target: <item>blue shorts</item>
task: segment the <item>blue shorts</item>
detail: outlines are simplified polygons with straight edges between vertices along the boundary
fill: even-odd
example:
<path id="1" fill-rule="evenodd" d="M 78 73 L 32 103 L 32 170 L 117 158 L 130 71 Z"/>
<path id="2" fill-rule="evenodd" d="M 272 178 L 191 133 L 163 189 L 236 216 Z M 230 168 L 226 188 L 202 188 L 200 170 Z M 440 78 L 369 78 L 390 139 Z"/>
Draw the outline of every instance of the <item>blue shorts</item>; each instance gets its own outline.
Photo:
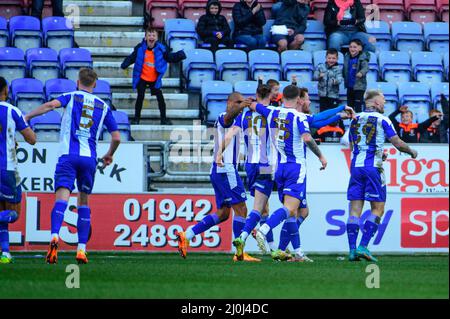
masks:
<path id="1" fill-rule="evenodd" d="M 245 168 L 247 175 L 248 190 L 253 198 L 255 195 L 255 189 L 262 193 L 268 197 L 270 197 L 271 193 L 273 189 L 274 182 L 272 178 L 272 174 L 268 174 L 261 172 L 260 165 L 256 163 L 246 163 Z"/>
<path id="2" fill-rule="evenodd" d="M 224 206 L 229 207 L 242 202 L 245 202 L 247 198 L 244 186 L 242 181 L 236 170 L 225 173 L 217 173 L 214 168 L 211 173 L 210 178 L 215 194 L 217 209 L 219 209 Z"/>
<path id="3" fill-rule="evenodd" d="M 77 187 L 79 192 L 83 192 L 87 194 L 91 194 L 93 188 L 97 164 L 97 160 L 94 158 L 71 155 L 62 155 L 59 159 L 55 172 L 55 191 L 62 187 L 68 189 L 72 192 L 74 188 L 75 179 L 77 182 Z"/>
<path id="4" fill-rule="evenodd" d="M 6 202 L 14 204 L 20 203 L 22 198 L 22 192 L 21 187 L 19 183 L 18 176 L 15 171 L 0 170 L 0 202 Z"/>
<path id="5" fill-rule="evenodd" d="M 296 198 L 300 200 L 300 208 L 307 208 L 306 195 L 306 168 L 300 164 L 296 163 L 279 163 L 275 176 L 275 180 L 277 185 L 278 193 L 280 201 L 283 203 L 284 199 L 284 195 L 288 195 L 292 197 Z"/>
<path id="6" fill-rule="evenodd" d="M 347 198 L 349 201 L 356 200 L 361 200 L 379 202 L 386 202 L 386 186 L 384 174 L 384 170 L 374 167 L 353 167 L 351 170 L 351 175 L 348 188 L 347 194 Z"/>

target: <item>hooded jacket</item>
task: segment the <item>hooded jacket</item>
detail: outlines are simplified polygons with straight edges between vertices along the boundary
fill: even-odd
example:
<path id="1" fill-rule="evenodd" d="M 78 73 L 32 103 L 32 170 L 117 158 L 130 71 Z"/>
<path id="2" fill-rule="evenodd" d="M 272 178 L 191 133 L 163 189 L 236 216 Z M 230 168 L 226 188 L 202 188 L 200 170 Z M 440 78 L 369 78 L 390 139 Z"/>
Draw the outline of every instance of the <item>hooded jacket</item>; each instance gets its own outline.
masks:
<path id="1" fill-rule="evenodd" d="M 330 67 L 325 63 L 320 63 L 317 67 L 314 73 L 314 80 L 318 82 L 318 91 L 319 97 L 326 97 L 335 99 L 339 99 L 339 85 L 344 81 L 342 73 L 342 67 L 336 63 L 334 66 Z M 320 73 L 325 73 L 324 77 L 319 78 Z M 337 82 L 335 85 L 332 80 L 336 80 Z"/>
<path id="2" fill-rule="evenodd" d="M 234 24 L 234 29 L 233 38 L 242 35 L 263 35 L 263 27 L 266 23 L 266 19 L 262 8 L 253 16 L 252 9 L 258 5 L 258 1 L 255 0 L 251 7 L 248 7 L 244 0 L 240 0 L 240 2 L 236 3 L 233 7 L 232 13 Z"/>
<path id="3" fill-rule="evenodd" d="M 325 26 L 325 30 L 327 37 L 332 33 L 339 30 L 337 15 L 339 11 L 339 7 L 336 4 L 334 0 L 329 0 L 325 11 L 323 22 Z M 366 32 L 365 26 L 364 24 L 366 19 L 365 16 L 365 10 L 361 4 L 360 0 L 354 0 L 354 4 L 350 8 L 350 12 L 354 21 L 355 25 L 360 32 Z"/>
<path id="4" fill-rule="evenodd" d="M 364 51 L 359 54 L 356 73 L 362 73 L 363 76 L 360 78 L 356 77 L 355 83 L 353 89 L 356 90 L 365 91 L 367 87 L 367 81 L 366 76 L 369 71 L 369 67 L 370 53 Z M 348 69 L 349 61 L 351 57 L 349 53 L 347 53 L 344 58 L 343 76 L 345 80 L 346 88 L 348 81 Z"/>
<path id="5" fill-rule="evenodd" d="M 282 0 L 282 5 L 280 9 L 277 13 L 274 25 L 286 25 L 287 28 L 294 30 L 295 34 L 303 34 L 306 29 L 307 23 L 307 18 L 309 14 L 310 9 L 308 5 L 298 3 L 297 0 Z"/>
<path id="6" fill-rule="evenodd" d="M 206 14 L 200 17 L 196 29 L 197 32 L 202 39 L 210 38 L 215 36 L 215 32 L 222 32 L 224 38 L 228 38 L 231 31 L 226 18 L 221 14 L 222 6 L 218 0 L 210 0 L 207 4 L 206 10 Z M 216 5 L 220 8 L 216 16 L 210 13 L 210 9 L 211 5 Z"/>

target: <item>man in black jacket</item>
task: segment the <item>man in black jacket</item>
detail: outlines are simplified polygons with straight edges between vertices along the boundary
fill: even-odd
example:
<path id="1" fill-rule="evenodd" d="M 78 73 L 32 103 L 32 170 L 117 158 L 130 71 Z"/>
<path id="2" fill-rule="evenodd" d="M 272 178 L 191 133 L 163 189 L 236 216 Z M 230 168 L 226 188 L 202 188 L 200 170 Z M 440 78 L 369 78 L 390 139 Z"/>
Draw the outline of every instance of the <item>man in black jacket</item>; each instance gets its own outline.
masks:
<path id="1" fill-rule="evenodd" d="M 352 39 L 358 39 L 363 43 L 365 51 L 375 52 L 376 48 L 374 44 L 376 42 L 376 38 L 366 33 L 365 24 L 365 11 L 360 1 L 361 0 L 329 0 L 325 12 L 323 22 L 325 26 L 328 40 L 328 48 L 333 48 L 340 51 L 343 45 L 348 45 Z"/>
<path id="2" fill-rule="evenodd" d="M 241 0 L 233 6 L 232 14 L 235 28 L 233 34 L 235 42 L 239 44 L 245 44 L 249 50 L 260 49 L 264 49 L 266 45 L 266 40 L 263 34 L 263 27 L 266 23 L 266 19 L 262 7 L 258 2 L 258 0 Z"/>
<path id="3" fill-rule="evenodd" d="M 428 129 L 423 132 L 420 136 L 419 142 L 424 143 L 448 143 L 449 116 L 449 104 L 444 94 L 441 94 L 441 102 L 443 114 L 437 109 L 432 109 L 430 112 L 430 119 L 437 115 L 439 118 L 438 120 L 434 121 Z"/>
<path id="4" fill-rule="evenodd" d="M 210 0 L 207 4 L 206 10 L 206 14 L 200 17 L 197 25 L 196 30 L 203 42 L 211 44 L 211 49 L 214 53 L 218 48 L 219 44 L 224 44 L 226 47 L 231 48 L 232 44 L 230 37 L 231 32 L 227 20 L 224 16 L 220 14 L 222 9 L 220 2 L 217 0 Z"/>

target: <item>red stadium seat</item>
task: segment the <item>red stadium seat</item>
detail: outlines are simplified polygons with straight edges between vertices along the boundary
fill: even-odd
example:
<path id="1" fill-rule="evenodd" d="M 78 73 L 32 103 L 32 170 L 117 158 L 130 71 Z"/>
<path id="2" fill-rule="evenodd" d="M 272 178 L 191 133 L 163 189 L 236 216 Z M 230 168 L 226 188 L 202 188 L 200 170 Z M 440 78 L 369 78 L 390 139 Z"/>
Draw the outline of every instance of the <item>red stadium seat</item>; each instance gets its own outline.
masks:
<path id="1" fill-rule="evenodd" d="M 147 0 L 146 5 L 146 10 L 149 15 L 153 18 L 152 27 L 160 30 L 164 29 L 164 25 L 166 20 L 176 18 L 178 17 L 178 0 L 166 0 L 162 1 L 154 0 Z"/>
<path id="2" fill-rule="evenodd" d="M 181 16 L 188 19 L 192 20 L 196 23 L 197 23 L 200 17 L 205 14 L 205 11 L 208 0 L 179 0 L 179 5 Z"/>
<path id="3" fill-rule="evenodd" d="M 436 4 L 437 8 L 438 16 L 440 19 L 440 20 L 448 23 L 449 21 L 449 0 L 436 0 Z"/>
<path id="4" fill-rule="evenodd" d="M 379 19 L 388 22 L 391 26 L 393 22 L 404 21 L 404 9 L 403 0 L 373 0 L 373 4 L 378 6 L 380 18 Z"/>
<path id="5" fill-rule="evenodd" d="M 409 20 L 423 24 L 427 22 L 436 22 L 436 9 L 435 0 L 405 0 L 405 7 Z"/>
<path id="6" fill-rule="evenodd" d="M 24 4 L 23 0 L 4 0 L 0 1 L 0 15 L 7 19 L 11 18 L 11 17 L 19 15 L 23 15 L 22 8 L 23 4 Z"/>

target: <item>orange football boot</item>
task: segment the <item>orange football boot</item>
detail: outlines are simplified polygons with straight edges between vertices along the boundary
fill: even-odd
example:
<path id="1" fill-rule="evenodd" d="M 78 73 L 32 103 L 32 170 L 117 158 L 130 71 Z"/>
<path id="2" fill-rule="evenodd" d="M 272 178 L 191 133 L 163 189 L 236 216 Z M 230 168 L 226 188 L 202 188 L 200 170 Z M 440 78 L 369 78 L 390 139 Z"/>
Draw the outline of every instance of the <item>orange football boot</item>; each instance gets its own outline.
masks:
<path id="1" fill-rule="evenodd" d="M 243 256 L 243 260 L 241 261 L 252 262 L 260 262 L 261 260 L 261 259 L 250 256 L 248 253 L 244 253 Z M 234 262 L 239 261 L 236 254 L 235 256 L 234 254 L 233 259 Z"/>
<path id="2" fill-rule="evenodd" d="M 78 251 L 77 249 L 76 261 L 77 259 L 78 264 L 86 264 L 88 263 L 87 254 L 83 249 L 79 249 Z"/>
<path id="3" fill-rule="evenodd" d="M 177 232 L 179 231 L 175 232 L 176 238 L 178 242 L 178 250 L 182 258 L 183 257 L 185 259 L 187 254 L 188 240 L 187 241 L 185 232 Z"/>
<path id="4" fill-rule="evenodd" d="M 54 238 L 53 238 L 50 243 L 50 248 L 49 246 L 48 252 L 46 258 L 46 262 L 49 264 L 56 264 L 57 262 L 57 258 L 58 240 Z"/>

